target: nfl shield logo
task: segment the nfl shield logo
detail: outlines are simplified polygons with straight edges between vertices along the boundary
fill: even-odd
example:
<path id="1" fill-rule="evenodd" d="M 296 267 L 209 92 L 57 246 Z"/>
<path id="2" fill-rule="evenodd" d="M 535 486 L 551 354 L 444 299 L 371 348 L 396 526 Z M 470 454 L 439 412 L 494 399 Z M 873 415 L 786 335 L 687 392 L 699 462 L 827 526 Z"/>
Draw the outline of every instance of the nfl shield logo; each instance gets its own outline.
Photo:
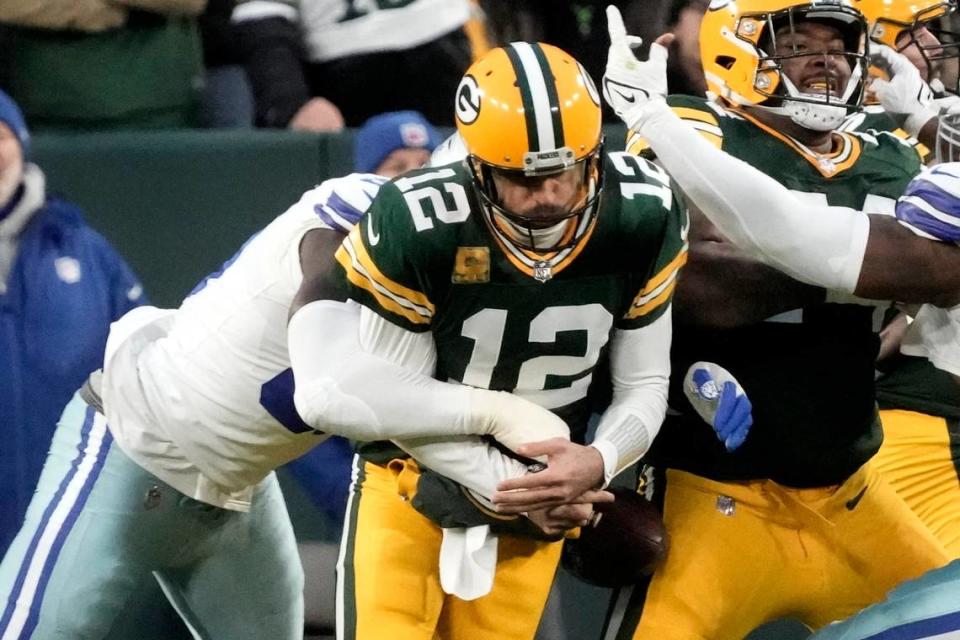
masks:
<path id="1" fill-rule="evenodd" d="M 534 264 L 533 277 L 540 282 L 546 282 L 552 278 L 552 272 L 550 264 L 543 261 L 539 261 Z"/>

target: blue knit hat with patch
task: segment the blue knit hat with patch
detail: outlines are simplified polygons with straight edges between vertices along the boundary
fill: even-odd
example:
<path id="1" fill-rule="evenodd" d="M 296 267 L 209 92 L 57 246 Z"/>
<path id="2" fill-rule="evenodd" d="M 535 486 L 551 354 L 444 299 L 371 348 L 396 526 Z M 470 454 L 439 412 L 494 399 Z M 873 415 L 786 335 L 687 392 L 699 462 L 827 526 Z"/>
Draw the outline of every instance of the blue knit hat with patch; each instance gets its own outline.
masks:
<path id="1" fill-rule="evenodd" d="M 14 134 L 19 140 L 22 150 L 23 157 L 25 158 L 29 155 L 30 143 L 30 135 L 23 115 L 19 107 L 9 95 L 0 90 L 0 121 L 10 127 Z"/>
<path id="2" fill-rule="evenodd" d="M 368 119 L 355 136 L 354 147 L 355 171 L 372 174 L 393 151 L 404 148 L 423 148 L 431 152 L 440 144 L 441 138 L 439 133 L 418 111 L 400 111 L 381 114 Z"/>

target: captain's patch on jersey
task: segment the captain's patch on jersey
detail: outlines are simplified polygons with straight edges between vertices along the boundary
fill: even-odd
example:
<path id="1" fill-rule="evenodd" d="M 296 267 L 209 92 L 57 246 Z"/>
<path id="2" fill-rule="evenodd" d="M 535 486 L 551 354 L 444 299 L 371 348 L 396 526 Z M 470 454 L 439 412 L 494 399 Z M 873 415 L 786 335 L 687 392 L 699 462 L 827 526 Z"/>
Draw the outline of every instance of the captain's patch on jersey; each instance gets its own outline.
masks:
<path id="1" fill-rule="evenodd" d="M 490 256 L 488 247 L 458 247 L 456 253 L 454 267 L 451 279 L 453 283 L 461 284 L 487 283 L 490 279 Z"/>

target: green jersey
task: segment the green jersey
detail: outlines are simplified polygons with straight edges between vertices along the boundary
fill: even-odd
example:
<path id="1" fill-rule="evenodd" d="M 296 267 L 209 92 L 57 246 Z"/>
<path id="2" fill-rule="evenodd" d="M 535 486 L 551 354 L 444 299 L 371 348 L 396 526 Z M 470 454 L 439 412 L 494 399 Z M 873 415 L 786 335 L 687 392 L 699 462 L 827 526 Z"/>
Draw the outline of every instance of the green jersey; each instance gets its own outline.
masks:
<path id="1" fill-rule="evenodd" d="M 663 171 L 648 161 L 623 153 L 614 153 L 605 158 L 603 187 L 595 215 L 569 221 L 567 233 L 580 240 L 556 252 L 536 253 L 515 247 L 478 201 L 467 169 L 461 163 L 410 173 L 383 186 L 373 204 L 337 253 L 352 298 L 394 324 L 414 332 L 430 331 L 437 349 L 437 379 L 490 389 L 510 391 L 551 410 L 567 421 L 574 439 L 582 439 L 589 412 L 587 393 L 595 369 L 606 351 L 613 329 L 640 329 L 660 317 L 669 306 L 677 273 L 686 259 L 686 213 Z M 365 447 L 375 462 L 396 451 Z"/>
<path id="2" fill-rule="evenodd" d="M 648 456 L 649 463 L 677 468 L 722 481 L 770 479 L 795 488 L 839 484 L 874 454 L 881 441 L 874 394 L 874 363 L 879 343 L 874 308 L 854 305 L 820 304 L 783 313 L 759 323 L 730 330 L 676 327 L 673 352 L 670 406 L 677 414 L 668 417 Z M 749 115 L 695 98 L 670 97 L 674 110 L 721 149 L 761 170 L 801 197 L 825 204 L 891 212 L 896 200 L 921 166 L 917 151 L 908 143 L 889 132 L 836 133 L 833 153 L 817 155 L 787 136 L 752 119 Z M 733 373 L 747 392 L 753 405 L 754 422 L 749 438 L 737 451 L 728 454 L 709 426 L 700 419 L 682 394 L 682 379 L 690 364 L 699 360 L 716 362 Z M 634 139 L 630 148 L 636 152 L 643 142 Z"/>

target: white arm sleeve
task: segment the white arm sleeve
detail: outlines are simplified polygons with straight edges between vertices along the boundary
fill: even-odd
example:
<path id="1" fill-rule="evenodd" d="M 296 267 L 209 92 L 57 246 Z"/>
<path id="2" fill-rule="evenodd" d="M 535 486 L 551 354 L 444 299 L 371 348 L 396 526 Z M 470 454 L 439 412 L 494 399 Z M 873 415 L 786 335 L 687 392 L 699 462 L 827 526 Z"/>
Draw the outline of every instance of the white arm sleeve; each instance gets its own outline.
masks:
<path id="1" fill-rule="evenodd" d="M 646 327 L 630 330 L 616 330 L 612 336 L 610 352 L 611 379 L 613 386 L 613 401 L 601 417 L 592 446 L 599 450 L 604 460 L 604 487 L 618 474 L 645 454 L 660 428 L 666 413 L 670 363 L 669 357 L 672 334 L 672 307 L 666 310 L 662 316 Z"/>
<path id="2" fill-rule="evenodd" d="M 751 256 L 803 282 L 848 293 L 854 292 L 861 269 L 869 231 L 869 218 L 861 212 L 845 207 L 818 206 L 802 201 L 773 179 L 712 145 L 685 123 L 662 101 L 653 101 L 646 106 L 639 132 L 650 144 L 662 165 L 689 198 L 718 228 L 723 234 Z"/>
<path id="3" fill-rule="evenodd" d="M 489 499 L 496 490 L 496 485 L 502 480 L 523 475 L 526 471 L 525 465 L 505 455 L 476 436 L 410 439 L 394 438 L 395 444 L 424 466 L 464 486 L 480 496 Z M 434 343 L 430 333 L 416 334 L 401 328 L 364 307 L 361 311 L 360 344 L 363 349 L 390 360 L 405 368 L 415 369 L 425 374 L 433 373 L 436 357 Z M 417 407 L 420 415 L 443 409 L 430 405 Z M 433 380 L 436 384 L 462 389 L 472 388 Z M 408 402 L 415 400 L 408 396 L 404 399 Z"/>
<path id="4" fill-rule="evenodd" d="M 364 441 L 472 434 L 491 435 L 507 447 L 514 448 L 524 443 L 568 435 L 565 423 L 549 411 L 511 394 L 438 381 L 431 377 L 436 358 L 431 334 L 405 331 L 355 303 L 324 300 L 305 305 L 294 314 L 288 326 L 288 346 L 295 382 L 294 404 L 304 421 L 318 430 Z"/>

